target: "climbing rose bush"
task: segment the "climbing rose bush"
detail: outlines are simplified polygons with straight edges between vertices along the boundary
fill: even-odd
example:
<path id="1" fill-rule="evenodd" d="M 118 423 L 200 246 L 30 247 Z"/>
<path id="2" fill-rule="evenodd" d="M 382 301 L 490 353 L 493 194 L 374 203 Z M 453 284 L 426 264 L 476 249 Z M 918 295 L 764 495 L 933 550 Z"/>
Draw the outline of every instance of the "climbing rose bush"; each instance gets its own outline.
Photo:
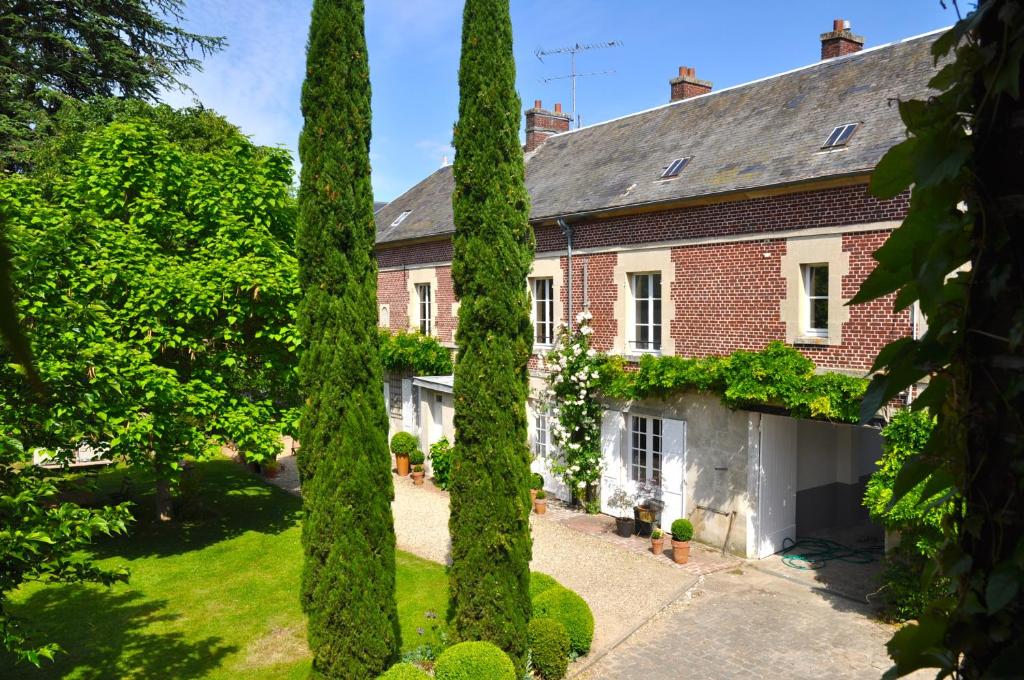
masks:
<path id="1" fill-rule="evenodd" d="M 550 435 L 555 448 L 555 458 L 552 464 L 552 471 L 560 476 L 578 501 L 591 500 L 595 496 L 601 473 L 600 432 L 601 406 L 595 395 L 600 377 L 597 367 L 597 353 L 590 345 L 592 315 L 587 310 L 576 316 L 577 327 L 575 331 L 560 325 L 555 347 L 545 356 L 542 367 L 549 371 L 545 402 L 551 418 Z"/>

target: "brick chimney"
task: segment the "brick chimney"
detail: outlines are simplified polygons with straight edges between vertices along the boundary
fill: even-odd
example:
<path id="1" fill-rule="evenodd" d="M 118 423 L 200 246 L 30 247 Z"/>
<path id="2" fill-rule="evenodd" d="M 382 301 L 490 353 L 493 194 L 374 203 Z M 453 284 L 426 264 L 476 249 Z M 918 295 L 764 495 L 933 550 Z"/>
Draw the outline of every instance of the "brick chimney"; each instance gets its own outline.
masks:
<path id="1" fill-rule="evenodd" d="M 832 32 L 821 34 L 821 59 L 825 60 L 858 52 L 862 49 L 865 41 L 864 37 L 852 33 L 849 22 L 842 19 L 834 19 Z"/>
<path id="2" fill-rule="evenodd" d="M 680 100 L 689 98 L 710 92 L 713 84 L 709 81 L 701 80 L 696 77 L 695 69 L 691 67 L 680 66 L 678 76 L 670 80 L 671 90 L 670 102 L 674 102 Z"/>
<path id="3" fill-rule="evenodd" d="M 571 118 L 569 114 L 562 112 L 561 103 L 556 103 L 553 112 L 542 108 L 542 103 L 539 99 L 534 102 L 534 107 L 525 111 L 526 139 L 525 151 L 530 152 L 537 148 L 549 137 L 555 134 L 569 131 Z"/>

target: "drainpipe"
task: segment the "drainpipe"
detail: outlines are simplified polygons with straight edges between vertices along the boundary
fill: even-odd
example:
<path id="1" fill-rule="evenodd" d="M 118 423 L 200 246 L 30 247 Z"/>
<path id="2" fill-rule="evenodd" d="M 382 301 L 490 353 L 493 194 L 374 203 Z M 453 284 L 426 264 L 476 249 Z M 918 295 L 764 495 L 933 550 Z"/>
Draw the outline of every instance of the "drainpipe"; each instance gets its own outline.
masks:
<path id="1" fill-rule="evenodd" d="M 917 303 L 910 304 L 910 321 L 911 339 L 916 341 L 918 338 L 917 317 L 918 307 Z M 907 393 L 906 404 L 909 408 L 913 402 L 915 397 L 914 392 L 916 387 L 912 383 L 908 388 Z"/>
<path id="2" fill-rule="evenodd" d="M 567 244 L 568 289 L 567 296 L 567 314 L 568 312 L 567 327 L 571 333 L 573 326 L 573 265 L 572 259 L 573 255 L 573 239 L 574 233 L 573 226 L 569 224 L 563 219 L 559 218 L 557 222 L 562 232 L 566 236 Z"/>

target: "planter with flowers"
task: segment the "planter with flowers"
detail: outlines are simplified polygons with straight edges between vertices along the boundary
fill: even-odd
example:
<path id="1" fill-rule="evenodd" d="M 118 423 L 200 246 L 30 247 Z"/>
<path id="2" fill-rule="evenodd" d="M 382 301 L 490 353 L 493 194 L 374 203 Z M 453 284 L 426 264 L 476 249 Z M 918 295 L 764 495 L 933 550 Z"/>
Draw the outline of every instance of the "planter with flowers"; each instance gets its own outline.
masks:
<path id="1" fill-rule="evenodd" d="M 542 489 L 537 491 L 533 502 L 534 508 L 534 512 L 537 514 L 546 514 L 546 492 Z"/>
<path id="2" fill-rule="evenodd" d="M 424 468 L 425 456 L 420 450 L 416 449 L 409 454 L 409 460 L 412 466 L 412 478 L 415 485 L 423 485 L 424 481 Z"/>
<path id="3" fill-rule="evenodd" d="M 671 530 L 672 536 L 673 560 L 679 564 L 685 564 L 688 560 L 690 550 L 690 546 L 689 542 L 692 538 L 694 531 L 692 523 L 688 520 L 684 518 L 680 518 L 673 521 Z"/>
<path id="4" fill-rule="evenodd" d="M 663 554 L 664 550 L 664 534 L 662 530 L 658 528 L 654 528 L 651 534 L 651 549 L 652 553 L 659 556 Z"/>
<path id="5" fill-rule="evenodd" d="M 635 519 L 628 514 L 633 510 L 634 504 L 634 498 L 624 489 L 619 487 L 612 494 L 608 500 L 608 505 L 616 511 L 616 533 L 620 536 L 625 537 L 629 537 L 634 533 L 635 527 Z"/>

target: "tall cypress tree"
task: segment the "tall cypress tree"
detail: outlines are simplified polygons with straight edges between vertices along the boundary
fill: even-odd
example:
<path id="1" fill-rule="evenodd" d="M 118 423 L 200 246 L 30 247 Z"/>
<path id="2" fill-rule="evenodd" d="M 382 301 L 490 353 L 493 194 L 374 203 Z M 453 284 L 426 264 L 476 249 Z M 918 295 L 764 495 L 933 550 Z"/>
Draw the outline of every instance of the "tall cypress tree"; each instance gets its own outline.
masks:
<path id="1" fill-rule="evenodd" d="M 306 403 L 301 422 L 299 460 L 305 509 L 302 539 L 305 561 L 302 577 L 302 604 L 308 616 L 308 637 L 313 656 L 313 677 L 363 679 L 377 676 L 396 659 L 400 642 L 395 591 L 395 539 L 390 504 L 393 494 L 376 324 L 376 263 L 373 252 L 375 235 L 369 157 L 371 126 L 370 89 L 362 0 L 314 0 L 307 51 L 307 70 L 301 97 L 304 125 L 298 146 L 302 164 L 297 241 L 303 299 L 298 313 L 304 348 L 300 363 L 300 380 Z"/>
<path id="2" fill-rule="evenodd" d="M 528 393 L 527 365 L 532 345 L 527 278 L 534 253 L 534 236 L 528 221 L 528 195 L 525 189 L 523 155 L 519 139 L 520 101 L 516 91 L 509 0 L 467 0 L 464 9 L 462 50 L 459 77 L 460 95 L 459 118 L 454 135 L 455 161 L 453 282 L 460 302 L 454 387 L 456 436 L 451 501 L 452 568 L 450 574 L 450 619 L 456 640 L 490 640 L 509 653 L 519 669 L 524 669 L 527 649 L 527 626 L 531 613 L 528 586 L 532 546 L 529 530 L 529 460 L 525 406 Z"/>

